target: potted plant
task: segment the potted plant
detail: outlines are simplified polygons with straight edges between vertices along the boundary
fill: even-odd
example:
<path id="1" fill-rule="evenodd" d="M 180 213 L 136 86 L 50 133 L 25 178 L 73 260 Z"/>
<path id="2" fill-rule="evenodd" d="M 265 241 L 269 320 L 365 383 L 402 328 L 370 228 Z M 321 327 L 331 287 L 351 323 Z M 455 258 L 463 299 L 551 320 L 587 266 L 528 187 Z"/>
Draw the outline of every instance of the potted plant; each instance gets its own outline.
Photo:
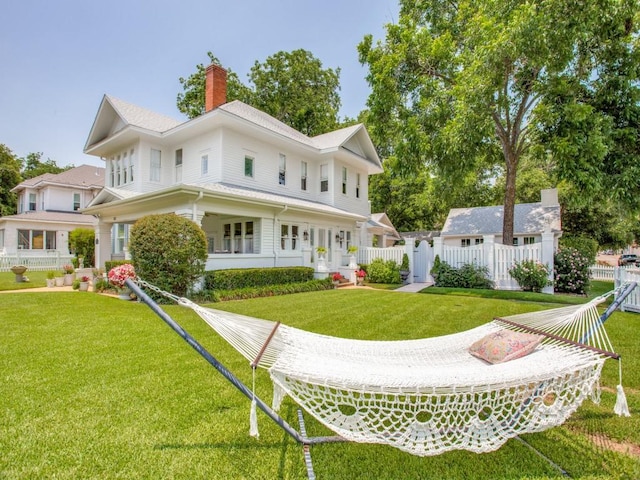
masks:
<path id="1" fill-rule="evenodd" d="M 357 268 L 356 257 L 355 255 L 358 250 L 358 247 L 354 245 L 350 245 L 347 250 L 350 256 L 349 263 L 349 268 Z"/>
<path id="2" fill-rule="evenodd" d="M 46 274 L 46 283 L 47 287 L 51 288 L 55 286 L 55 272 L 51 270 L 48 270 Z"/>
<path id="3" fill-rule="evenodd" d="M 356 276 L 357 284 L 361 286 L 362 284 L 363 286 L 365 275 L 366 277 L 366 272 L 362 269 L 360 269 L 356 271 Z"/>
<path id="4" fill-rule="evenodd" d="M 323 246 L 317 246 L 316 250 L 318 254 L 318 259 L 317 268 L 318 272 L 327 272 L 328 270 L 327 265 L 326 267 L 325 255 L 327 251 L 327 249 Z"/>
<path id="5" fill-rule="evenodd" d="M 119 298 L 125 300 L 131 300 L 131 290 L 125 285 L 125 281 L 130 278 L 135 279 L 136 275 L 133 265 L 127 263 L 125 264 L 119 265 L 111 269 L 108 274 L 109 282 L 117 288 L 119 292 Z"/>
<path id="6" fill-rule="evenodd" d="M 66 286 L 70 286 L 73 284 L 74 276 L 74 266 L 71 264 L 65 264 L 62 268 L 62 269 L 64 273 L 64 285 Z"/>
<path id="7" fill-rule="evenodd" d="M 342 276 L 340 273 L 337 272 L 332 275 L 332 279 L 334 286 L 338 286 L 340 282 L 340 281 L 343 277 Z"/>
<path id="8" fill-rule="evenodd" d="M 80 277 L 79 286 L 79 290 L 82 291 L 88 291 L 89 284 L 90 280 L 89 276 L 85 276 L 87 275 Z"/>
<path id="9" fill-rule="evenodd" d="M 409 260 L 408 255 L 404 253 L 402 258 L 402 262 L 400 268 L 400 276 L 403 283 L 405 285 L 410 274 L 409 264 Z"/>
<path id="10" fill-rule="evenodd" d="M 64 277 L 62 272 L 55 272 L 54 275 L 55 286 L 57 287 L 61 287 L 64 286 Z"/>

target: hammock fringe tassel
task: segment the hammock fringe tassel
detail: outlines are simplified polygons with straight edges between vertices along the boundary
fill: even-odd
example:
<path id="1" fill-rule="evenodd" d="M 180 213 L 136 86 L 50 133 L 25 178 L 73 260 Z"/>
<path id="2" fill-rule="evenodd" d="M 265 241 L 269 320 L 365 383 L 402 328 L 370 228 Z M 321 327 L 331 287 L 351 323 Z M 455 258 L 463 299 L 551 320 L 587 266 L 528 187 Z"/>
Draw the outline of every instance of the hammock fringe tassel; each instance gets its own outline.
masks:
<path id="1" fill-rule="evenodd" d="M 630 417 L 630 413 L 628 407 L 625 393 L 623 389 L 623 386 L 619 384 L 617 387 L 617 397 L 615 406 L 614 411 L 617 415 L 621 416 Z"/>

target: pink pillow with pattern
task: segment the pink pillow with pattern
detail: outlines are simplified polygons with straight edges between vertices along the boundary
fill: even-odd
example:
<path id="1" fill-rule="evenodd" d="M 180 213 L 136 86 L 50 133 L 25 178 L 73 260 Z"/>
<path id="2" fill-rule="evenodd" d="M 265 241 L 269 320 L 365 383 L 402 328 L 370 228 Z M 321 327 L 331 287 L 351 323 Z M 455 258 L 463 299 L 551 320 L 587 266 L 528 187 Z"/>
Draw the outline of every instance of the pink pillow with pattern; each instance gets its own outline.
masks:
<path id="1" fill-rule="evenodd" d="M 492 333 L 473 343 L 469 349 L 471 354 L 492 364 L 500 363 L 520 358 L 529 354 L 535 350 L 543 338 L 543 336 L 507 330 L 506 329 Z"/>

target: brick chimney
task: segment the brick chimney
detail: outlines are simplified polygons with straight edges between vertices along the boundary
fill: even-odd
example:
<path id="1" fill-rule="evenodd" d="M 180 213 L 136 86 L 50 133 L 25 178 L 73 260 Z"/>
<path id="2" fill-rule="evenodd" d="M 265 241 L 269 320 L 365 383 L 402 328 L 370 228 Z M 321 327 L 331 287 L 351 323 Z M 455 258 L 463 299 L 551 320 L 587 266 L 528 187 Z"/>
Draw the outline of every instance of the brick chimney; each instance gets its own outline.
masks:
<path id="1" fill-rule="evenodd" d="M 225 103 L 226 103 L 227 73 L 225 69 L 218 65 L 212 64 L 206 68 L 205 95 L 205 113 L 210 111 Z"/>

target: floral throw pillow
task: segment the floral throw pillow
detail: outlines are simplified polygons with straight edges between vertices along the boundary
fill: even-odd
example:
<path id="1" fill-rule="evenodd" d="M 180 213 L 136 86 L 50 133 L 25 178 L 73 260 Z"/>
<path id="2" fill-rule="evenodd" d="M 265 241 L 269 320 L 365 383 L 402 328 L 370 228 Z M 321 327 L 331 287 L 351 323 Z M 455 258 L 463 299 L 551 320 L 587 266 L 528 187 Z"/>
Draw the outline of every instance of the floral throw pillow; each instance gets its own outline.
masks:
<path id="1" fill-rule="evenodd" d="M 492 364 L 500 363 L 520 358 L 529 354 L 534 351 L 543 338 L 543 336 L 507 330 L 506 329 L 492 333 L 473 343 L 469 349 L 471 354 Z"/>

